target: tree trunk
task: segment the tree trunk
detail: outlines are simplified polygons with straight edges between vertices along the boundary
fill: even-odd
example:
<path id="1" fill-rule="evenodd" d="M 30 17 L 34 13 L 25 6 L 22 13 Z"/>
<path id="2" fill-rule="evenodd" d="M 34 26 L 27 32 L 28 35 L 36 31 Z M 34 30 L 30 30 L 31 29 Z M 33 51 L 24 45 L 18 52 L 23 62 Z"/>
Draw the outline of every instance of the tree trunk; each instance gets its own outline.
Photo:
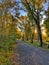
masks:
<path id="1" fill-rule="evenodd" d="M 31 38 L 31 43 L 33 43 L 33 39 L 34 35 L 33 32 Z"/>
<path id="2" fill-rule="evenodd" d="M 28 42 L 28 34 L 26 34 L 26 39 Z"/>
<path id="3" fill-rule="evenodd" d="M 24 42 L 24 35 L 23 33 L 22 39 Z"/>
<path id="4" fill-rule="evenodd" d="M 26 38 L 27 42 L 28 40 L 28 35 Z"/>
<path id="5" fill-rule="evenodd" d="M 43 44 L 42 39 L 41 28 L 39 22 L 37 25 L 38 37 L 40 45 L 41 48 Z"/>
<path id="6" fill-rule="evenodd" d="M 40 24 L 40 12 L 41 11 L 37 10 L 37 19 L 36 23 L 37 27 L 38 35 L 40 46 L 41 48 L 43 44 L 42 37 L 41 29 Z"/>

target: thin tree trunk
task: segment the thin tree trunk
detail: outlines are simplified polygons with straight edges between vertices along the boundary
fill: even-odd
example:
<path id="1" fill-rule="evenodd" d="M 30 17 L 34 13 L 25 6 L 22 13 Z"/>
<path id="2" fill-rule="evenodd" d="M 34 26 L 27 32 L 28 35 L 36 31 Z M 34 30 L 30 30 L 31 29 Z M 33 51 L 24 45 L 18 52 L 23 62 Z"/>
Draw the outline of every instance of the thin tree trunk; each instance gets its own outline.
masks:
<path id="1" fill-rule="evenodd" d="M 28 40 L 28 35 L 26 38 L 27 42 Z"/>
<path id="2" fill-rule="evenodd" d="M 24 35 L 23 33 L 22 39 L 24 42 Z"/>
<path id="3" fill-rule="evenodd" d="M 41 28 L 39 22 L 37 25 L 38 37 L 40 45 L 41 48 L 43 44 L 42 39 Z"/>
<path id="4" fill-rule="evenodd" d="M 33 43 L 33 39 L 34 35 L 33 32 L 31 38 L 31 43 Z"/>
<path id="5" fill-rule="evenodd" d="M 28 34 L 26 34 L 26 39 L 28 42 Z"/>

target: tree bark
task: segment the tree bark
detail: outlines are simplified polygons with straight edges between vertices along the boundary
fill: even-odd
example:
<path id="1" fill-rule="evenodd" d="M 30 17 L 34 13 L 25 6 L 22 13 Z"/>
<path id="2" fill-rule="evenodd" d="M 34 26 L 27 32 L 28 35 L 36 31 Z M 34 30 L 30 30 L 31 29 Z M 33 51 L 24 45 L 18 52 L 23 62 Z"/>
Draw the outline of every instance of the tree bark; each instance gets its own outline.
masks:
<path id="1" fill-rule="evenodd" d="M 26 35 L 26 39 L 28 42 L 28 35 Z"/>
<path id="2" fill-rule="evenodd" d="M 33 43 L 33 39 L 34 35 L 33 32 L 31 38 L 31 43 Z"/>
<path id="3" fill-rule="evenodd" d="M 38 35 L 40 46 L 41 48 L 43 44 L 42 37 L 41 29 L 40 24 L 40 11 L 37 11 L 37 19 L 36 23 L 37 27 Z"/>
<path id="4" fill-rule="evenodd" d="M 43 44 L 42 37 L 41 28 L 39 22 L 37 25 L 38 37 L 40 45 L 41 48 Z"/>
<path id="5" fill-rule="evenodd" d="M 24 35 L 23 33 L 22 39 L 24 42 Z"/>

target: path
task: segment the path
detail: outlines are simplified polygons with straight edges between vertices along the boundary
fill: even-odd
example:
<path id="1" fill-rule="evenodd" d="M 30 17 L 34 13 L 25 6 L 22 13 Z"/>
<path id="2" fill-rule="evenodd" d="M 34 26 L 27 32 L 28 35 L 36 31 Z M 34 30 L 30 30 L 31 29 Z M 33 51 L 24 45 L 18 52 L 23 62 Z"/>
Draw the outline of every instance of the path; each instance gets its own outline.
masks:
<path id="1" fill-rule="evenodd" d="M 32 46 L 31 46 L 27 44 L 22 41 L 18 40 L 20 41 L 17 41 L 17 47 L 15 51 L 15 54 L 14 61 L 17 63 L 14 65 L 49 65 L 49 51 L 44 50 L 44 49 Z M 19 51 L 16 52 L 17 49 Z"/>

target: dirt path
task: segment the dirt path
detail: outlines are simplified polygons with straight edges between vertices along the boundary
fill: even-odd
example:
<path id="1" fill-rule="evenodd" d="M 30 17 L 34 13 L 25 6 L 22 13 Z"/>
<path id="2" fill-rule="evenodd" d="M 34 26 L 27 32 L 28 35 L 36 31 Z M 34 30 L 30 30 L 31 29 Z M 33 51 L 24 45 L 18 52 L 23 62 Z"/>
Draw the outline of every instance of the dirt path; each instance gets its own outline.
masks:
<path id="1" fill-rule="evenodd" d="M 14 60 L 16 64 L 14 65 L 49 65 L 49 51 L 47 51 L 41 48 L 31 46 L 27 44 L 20 40 L 18 41 L 17 42 L 17 47 L 15 51 L 15 56 L 13 59 Z M 19 51 L 16 52 L 17 49 Z"/>

